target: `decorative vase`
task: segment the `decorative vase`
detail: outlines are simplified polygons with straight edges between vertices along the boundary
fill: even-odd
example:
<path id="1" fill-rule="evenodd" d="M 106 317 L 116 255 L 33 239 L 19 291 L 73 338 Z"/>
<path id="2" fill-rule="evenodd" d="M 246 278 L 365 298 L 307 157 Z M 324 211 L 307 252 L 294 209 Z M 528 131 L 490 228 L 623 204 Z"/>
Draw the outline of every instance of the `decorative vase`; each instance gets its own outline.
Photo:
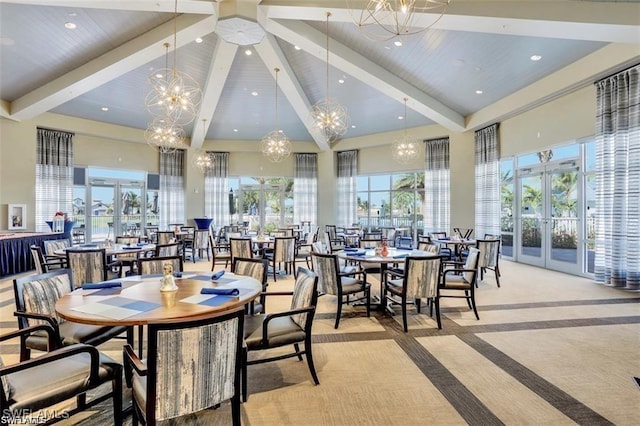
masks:
<path id="1" fill-rule="evenodd" d="M 380 252 L 382 257 L 387 257 L 389 253 L 387 244 L 386 239 L 383 239 L 382 242 L 381 252 Z"/>

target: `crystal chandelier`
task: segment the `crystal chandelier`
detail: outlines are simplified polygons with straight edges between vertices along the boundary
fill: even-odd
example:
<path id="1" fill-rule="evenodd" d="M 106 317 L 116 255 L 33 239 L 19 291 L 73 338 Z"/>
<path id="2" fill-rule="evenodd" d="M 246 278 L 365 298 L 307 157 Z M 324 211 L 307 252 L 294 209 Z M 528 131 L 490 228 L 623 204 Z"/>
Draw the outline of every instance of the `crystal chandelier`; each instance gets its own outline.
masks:
<path id="1" fill-rule="evenodd" d="M 177 70 L 176 63 L 177 29 L 177 0 L 174 1 L 173 67 L 169 68 L 168 61 L 170 43 L 164 43 L 165 51 L 165 68 L 154 71 L 148 78 L 152 89 L 147 95 L 145 103 L 148 110 L 155 117 L 149 125 L 145 133 L 145 139 L 149 145 L 164 153 L 186 148 L 184 126 L 192 122 L 197 114 L 202 95 L 198 83 L 187 74 Z"/>
<path id="2" fill-rule="evenodd" d="M 313 105 L 310 112 L 310 116 L 311 124 L 321 132 L 327 142 L 334 142 L 346 133 L 350 123 L 350 119 L 346 110 L 341 104 L 329 97 L 329 18 L 332 13 L 326 12 L 326 73 L 327 77 L 326 98 Z"/>
<path id="3" fill-rule="evenodd" d="M 403 136 L 395 140 L 392 145 L 392 157 L 398 162 L 402 164 L 406 164 L 415 160 L 420 155 L 422 146 L 420 142 L 408 135 L 407 124 L 407 104 L 408 98 L 404 97 L 404 113 L 405 127 Z"/>
<path id="4" fill-rule="evenodd" d="M 261 139 L 261 150 L 264 156 L 273 162 L 279 162 L 290 155 L 291 151 L 291 143 L 283 131 L 278 128 L 278 76 L 279 68 L 274 68 L 275 74 L 275 129 Z"/>
<path id="5" fill-rule="evenodd" d="M 351 12 L 353 20 L 367 37 L 373 40 L 388 40 L 398 36 L 416 34 L 429 28 L 441 19 L 452 0 L 369 0 L 363 10 L 358 10 L 351 7 L 355 0 L 347 0 L 347 5 Z"/>

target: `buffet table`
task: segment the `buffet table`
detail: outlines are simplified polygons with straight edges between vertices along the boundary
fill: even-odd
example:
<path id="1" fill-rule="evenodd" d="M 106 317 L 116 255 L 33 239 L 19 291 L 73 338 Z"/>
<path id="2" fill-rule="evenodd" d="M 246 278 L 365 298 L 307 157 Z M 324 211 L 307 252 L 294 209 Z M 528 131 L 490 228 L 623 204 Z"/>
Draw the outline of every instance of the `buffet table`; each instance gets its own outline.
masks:
<path id="1" fill-rule="evenodd" d="M 0 233 L 0 277 L 4 277 L 29 271 L 36 269 L 29 248 L 32 245 L 37 245 L 44 249 L 44 240 L 64 239 L 68 236 L 63 233 L 49 233 L 7 232 L 5 233 Z"/>

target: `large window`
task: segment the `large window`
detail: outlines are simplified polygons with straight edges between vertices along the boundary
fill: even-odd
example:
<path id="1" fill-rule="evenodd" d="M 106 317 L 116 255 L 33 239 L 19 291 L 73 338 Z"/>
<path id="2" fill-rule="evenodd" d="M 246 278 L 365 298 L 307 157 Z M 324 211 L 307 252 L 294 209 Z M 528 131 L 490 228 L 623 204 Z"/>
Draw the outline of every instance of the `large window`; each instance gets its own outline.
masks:
<path id="1" fill-rule="evenodd" d="M 293 223 L 293 179 L 289 177 L 229 177 L 229 184 L 230 189 L 229 196 L 231 223 L 245 223 L 250 230 L 261 230 L 268 232 Z"/>
<path id="2" fill-rule="evenodd" d="M 410 173 L 375 175 L 361 175 L 357 177 L 357 216 L 359 224 L 363 227 L 371 229 L 378 229 L 388 227 L 397 227 L 423 230 L 424 180 L 424 172 Z"/>

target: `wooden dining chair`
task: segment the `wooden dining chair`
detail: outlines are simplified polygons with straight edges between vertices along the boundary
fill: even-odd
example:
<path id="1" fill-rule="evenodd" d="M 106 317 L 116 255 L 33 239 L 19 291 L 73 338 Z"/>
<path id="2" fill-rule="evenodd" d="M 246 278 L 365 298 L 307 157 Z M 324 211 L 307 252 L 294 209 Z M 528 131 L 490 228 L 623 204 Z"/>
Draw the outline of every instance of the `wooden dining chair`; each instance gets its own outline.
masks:
<path id="1" fill-rule="evenodd" d="M 71 271 L 72 281 L 76 287 L 80 287 L 86 283 L 95 283 L 107 280 L 108 276 L 108 267 L 107 263 L 106 252 L 104 248 L 80 249 L 73 249 L 69 248 L 66 251 L 67 264 Z"/>
<path id="2" fill-rule="evenodd" d="M 401 305 L 404 332 L 408 332 L 407 313 L 407 305 L 413 303 L 418 313 L 421 313 L 421 304 L 422 300 L 433 301 L 436 295 L 442 268 L 441 257 L 437 256 L 406 256 L 404 269 L 400 272 L 397 270 L 386 270 L 384 276 L 384 288 L 383 303 L 387 301 Z"/>
<path id="3" fill-rule="evenodd" d="M 147 258 L 139 258 L 137 261 L 137 271 L 141 275 L 163 274 L 163 269 L 165 264 L 171 264 L 174 272 L 182 272 L 184 269 L 182 256 L 176 255 L 174 256 L 157 257 Z"/>
<path id="4" fill-rule="evenodd" d="M 65 320 L 56 314 L 55 305 L 60 298 L 74 290 L 70 269 L 58 269 L 48 273 L 32 275 L 14 279 L 13 283 L 14 297 L 16 310 L 15 315 L 18 320 L 18 328 L 22 329 L 39 324 L 47 324 L 52 328 L 55 341 L 57 346 L 66 346 L 78 343 L 90 344 L 96 346 L 124 333 L 130 343 L 133 339 L 133 333 L 131 327 L 109 326 L 99 326 L 77 323 Z M 50 350 L 46 336 L 42 333 L 33 333 L 29 336 L 24 336 L 20 342 L 20 360 L 30 359 L 31 350 L 46 351 Z"/>
<path id="5" fill-rule="evenodd" d="M 440 316 L 440 298 L 462 298 L 466 299 L 469 308 L 473 310 L 477 320 L 479 320 L 475 299 L 475 291 L 478 268 L 478 263 L 480 255 L 480 251 L 476 248 L 472 247 L 464 264 L 460 266 L 460 262 L 444 262 L 445 268 L 443 272 L 442 279 L 438 287 L 433 306 L 435 305 L 438 328 L 442 328 Z M 446 265 L 452 265 L 455 267 L 449 267 Z"/>
<path id="6" fill-rule="evenodd" d="M 296 357 L 302 362 L 302 355 L 306 356 L 308 367 L 315 384 L 320 384 L 314 365 L 312 351 L 312 327 L 318 296 L 317 292 L 318 278 L 315 273 L 304 268 L 299 268 L 293 291 L 289 292 L 266 293 L 266 297 L 291 296 L 290 310 L 271 313 L 246 316 L 244 333 L 245 347 L 243 354 L 242 388 L 243 400 L 247 401 L 247 366 Z M 286 353 L 279 351 L 273 354 L 249 359 L 248 352 L 268 352 L 272 349 L 283 347 L 293 345 L 295 351 Z M 303 348 L 299 348 L 302 342 Z"/>
<path id="7" fill-rule="evenodd" d="M 62 420 L 92 407 L 108 398 L 112 399 L 113 415 L 109 422 L 116 426 L 122 426 L 122 366 L 106 355 L 101 353 L 93 346 L 79 343 L 60 348 L 56 346 L 57 335 L 50 325 L 41 324 L 20 329 L 0 336 L 0 341 L 3 345 L 12 339 L 28 340 L 31 336 L 40 335 L 52 350 L 32 360 L 21 360 L 17 363 L 5 364 L 0 356 L 0 401 L 2 424 L 36 423 L 44 423 L 43 418 L 49 424 Z M 105 395 L 101 391 L 87 402 L 87 393 L 107 383 L 111 383 L 111 391 Z M 55 405 L 76 397 L 76 407 L 72 409 L 55 409 Z M 30 416 L 34 414 L 43 409 L 44 417 Z"/>
<path id="8" fill-rule="evenodd" d="M 348 303 L 353 303 L 359 301 L 363 301 L 366 305 L 367 318 L 370 316 L 370 285 L 362 276 L 363 272 L 359 271 L 348 273 L 341 273 L 337 255 L 335 254 L 322 254 L 313 252 L 312 256 L 314 268 L 314 272 L 318 275 L 318 286 L 320 294 L 327 294 L 336 296 L 337 300 L 337 310 L 334 328 L 338 328 L 341 319 L 342 305 Z M 363 295 L 354 299 L 349 298 L 360 293 Z"/>
<path id="9" fill-rule="evenodd" d="M 241 400 L 240 377 L 242 365 L 242 352 L 244 321 L 244 308 L 238 308 L 218 315 L 183 321 L 168 321 L 148 324 L 148 349 L 145 363 L 141 360 L 130 345 L 124 345 L 123 356 L 126 383 L 132 390 L 133 424 L 137 425 L 139 420 L 149 426 L 154 426 L 161 421 L 175 419 L 210 408 L 219 406 L 222 402 L 231 401 L 232 421 L 233 426 L 241 425 Z"/>

